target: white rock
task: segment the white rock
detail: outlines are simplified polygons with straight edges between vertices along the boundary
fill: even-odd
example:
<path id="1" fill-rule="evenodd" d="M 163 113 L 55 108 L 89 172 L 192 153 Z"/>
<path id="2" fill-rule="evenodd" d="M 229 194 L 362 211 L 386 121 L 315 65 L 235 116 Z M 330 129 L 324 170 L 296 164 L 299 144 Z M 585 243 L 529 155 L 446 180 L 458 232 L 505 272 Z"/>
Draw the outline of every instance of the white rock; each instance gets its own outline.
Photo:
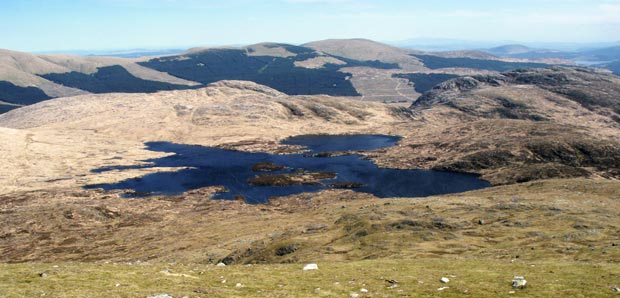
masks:
<path id="1" fill-rule="evenodd" d="M 620 288 L 619 287 L 615 287 L 611 289 L 615 292 L 620 292 Z"/>
<path id="2" fill-rule="evenodd" d="M 222 267 L 227 265 L 222 262 L 220 262 L 215 266 Z"/>
<path id="3" fill-rule="evenodd" d="M 523 276 L 515 276 L 515 277 L 512 282 L 512 287 L 514 288 L 518 288 L 522 289 L 526 287 L 527 282 L 524 278 Z"/>
<path id="4" fill-rule="evenodd" d="M 449 288 L 450 287 L 441 287 L 436 290 L 441 291 L 442 291 Z"/>
<path id="5" fill-rule="evenodd" d="M 243 287 L 243 284 L 239 283 L 235 283 L 237 284 L 234 286 L 239 287 Z"/>
<path id="6" fill-rule="evenodd" d="M 350 293 L 349 297 L 352 298 L 357 298 L 361 296 L 357 293 L 353 292 L 351 293 Z"/>
<path id="7" fill-rule="evenodd" d="M 120 287 L 121 285 L 122 284 L 119 283 L 115 284 L 115 287 Z"/>
<path id="8" fill-rule="evenodd" d="M 443 277 L 439 280 L 443 283 L 448 283 L 451 281 L 448 279 L 449 278 Z"/>
<path id="9" fill-rule="evenodd" d="M 314 263 L 310 263 L 310 264 L 305 265 L 303 268 L 304 271 L 311 270 L 318 270 L 318 265 Z"/>
<path id="10" fill-rule="evenodd" d="M 146 297 L 149 298 L 172 298 L 174 297 L 169 294 L 168 294 L 162 293 L 164 294 L 158 294 Z"/>
<path id="11" fill-rule="evenodd" d="M 224 280 L 221 281 L 222 284 L 226 283 L 228 281 L 224 279 Z"/>
<path id="12" fill-rule="evenodd" d="M 361 287 L 360 292 L 364 293 L 368 293 L 369 292 L 366 288 L 362 288 Z"/>

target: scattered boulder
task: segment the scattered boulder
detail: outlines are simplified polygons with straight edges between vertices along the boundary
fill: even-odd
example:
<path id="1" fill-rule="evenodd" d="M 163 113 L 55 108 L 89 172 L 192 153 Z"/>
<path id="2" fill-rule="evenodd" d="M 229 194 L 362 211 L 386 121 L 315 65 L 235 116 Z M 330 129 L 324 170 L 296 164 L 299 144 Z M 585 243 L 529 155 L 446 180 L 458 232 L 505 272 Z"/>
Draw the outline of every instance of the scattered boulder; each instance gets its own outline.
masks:
<path id="1" fill-rule="evenodd" d="M 350 293 L 349 297 L 352 298 L 356 298 L 360 297 L 360 294 L 353 292 L 351 293 Z"/>
<path id="2" fill-rule="evenodd" d="M 44 278 L 48 276 L 49 275 L 44 272 L 41 273 L 39 273 L 39 276 L 42 278 Z"/>
<path id="3" fill-rule="evenodd" d="M 441 287 L 436 290 L 441 291 L 442 291 L 449 288 L 450 287 Z"/>
<path id="4" fill-rule="evenodd" d="M 303 268 L 304 271 L 311 270 L 318 270 L 318 265 L 314 263 L 310 263 L 310 264 L 305 265 Z"/>
<path id="5" fill-rule="evenodd" d="M 442 277 L 440 280 L 441 283 L 448 283 L 451 281 L 446 277 Z"/>
<path id="6" fill-rule="evenodd" d="M 514 276 L 512 283 L 512 287 L 515 288 L 522 289 L 526 288 L 526 286 L 527 282 L 523 276 Z"/>
<path id="7" fill-rule="evenodd" d="M 220 262 L 215 266 L 219 267 L 223 267 L 227 265 L 226 264 L 222 262 Z"/>
<path id="8" fill-rule="evenodd" d="M 384 280 L 390 284 L 397 284 L 398 282 L 397 280 L 391 279 L 386 279 Z"/>
<path id="9" fill-rule="evenodd" d="M 615 292 L 620 292 L 620 288 L 618 287 L 614 287 L 611 289 Z"/>

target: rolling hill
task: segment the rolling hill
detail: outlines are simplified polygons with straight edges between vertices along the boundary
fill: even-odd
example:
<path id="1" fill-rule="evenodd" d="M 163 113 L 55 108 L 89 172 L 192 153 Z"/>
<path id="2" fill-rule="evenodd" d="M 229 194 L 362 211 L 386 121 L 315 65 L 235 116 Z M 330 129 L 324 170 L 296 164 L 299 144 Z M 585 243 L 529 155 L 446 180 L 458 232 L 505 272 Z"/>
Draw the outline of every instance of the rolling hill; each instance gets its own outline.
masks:
<path id="1" fill-rule="evenodd" d="M 316 41 L 299 46 L 273 43 L 263 43 L 237 48 L 194 48 L 180 54 L 155 57 L 127 58 L 114 57 L 57 55 L 37 55 L 4 50 L 0 51 L 0 82 L 4 82 L 4 97 L 9 97 L 9 84 L 24 88 L 37 88 L 49 98 L 72 96 L 93 93 L 123 92 L 130 93 L 156 92 L 162 90 L 177 90 L 202 87 L 208 84 L 222 80 L 245 80 L 268 86 L 290 95 L 304 95 L 323 94 L 335 96 L 355 96 L 367 101 L 398 102 L 413 102 L 427 87 L 414 87 L 416 82 L 438 82 L 439 74 L 454 75 L 482 74 L 522 67 L 547 67 L 547 64 L 512 61 L 476 51 L 467 51 L 444 53 L 427 53 L 394 47 L 368 40 L 351 39 Z M 26 103 L 35 102 L 46 98 L 25 92 L 18 105 L 3 104 L 2 112 Z M 406 74 L 414 74 L 422 79 L 410 81 L 405 78 Z"/>

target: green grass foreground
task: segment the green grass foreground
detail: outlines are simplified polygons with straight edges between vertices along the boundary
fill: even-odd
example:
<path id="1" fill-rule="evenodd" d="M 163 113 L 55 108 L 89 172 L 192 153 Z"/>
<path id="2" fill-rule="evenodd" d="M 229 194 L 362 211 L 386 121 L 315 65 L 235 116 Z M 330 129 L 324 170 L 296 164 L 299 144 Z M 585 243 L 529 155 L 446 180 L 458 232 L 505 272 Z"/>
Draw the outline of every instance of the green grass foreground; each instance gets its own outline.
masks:
<path id="1" fill-rule="evenodd" d="M 0 296 L 5 297 L 143 297 L 164 293 L 177 297 L 346 297 L 357 292 L 362 297 L 609 297 L 615 294 L 612 288 L 620 284 L 620 267 L 616 264 L 598 264 L 561 261 L 524 263 L 519 261 L 460 259 L 413 259 L 405 260 L 387 259 L 347 262 L 319 263 L 319 270 L 302 271 L 303 264 L 251 265 L 238 265 L 222 267 L 201 264 L 107 263 L 38 263 L 0 264 Z M 522 290 L 511 288 L 511 282 L 514 275 L 523 275 L 528 281 L 528 287 Z M 385 280 L 396 280 L 399 286 L 390 288 L 390 284 Z M 451 281 L 445 285 L 439 281 L 441 277 L 448 277 Z M 40 277 L 43 272 L 48 276 Z M 363 293 L 362 288 L 369 290 Z"/>

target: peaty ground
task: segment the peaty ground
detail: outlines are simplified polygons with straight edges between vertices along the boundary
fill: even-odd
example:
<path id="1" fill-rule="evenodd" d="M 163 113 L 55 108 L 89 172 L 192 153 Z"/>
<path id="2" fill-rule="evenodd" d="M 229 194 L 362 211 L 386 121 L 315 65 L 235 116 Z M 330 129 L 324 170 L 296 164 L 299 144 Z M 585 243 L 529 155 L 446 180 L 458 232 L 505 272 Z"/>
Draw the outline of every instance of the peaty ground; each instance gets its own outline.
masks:
<path id="1" fill-rule="evenodd" d="M 412 199 L 378 199 L 348 191 L 330 191 L 278 199 L 264 205 L 250 205 L 237 201 L 214 201 L 209 199 L 210 189 L 205 189 L 175 197 L 158 197 L 146 199 L 122 199 L 117 193 L 77 190 L 17 193 L 1 197 L 7 202 L 1 211 L 0 247 L 3 259 L 0 281 L 7 297 L 29 297 L 45 293 L 47 297 L 141 297 L 166 292 L 176 297 L 320 297 L 343 296 L 355 291 L 363 297 L 451 296 L 472 295 L 476 297 L 518 296 L 537 297 L 561 296 L 592 297 L 612 295 L 620 274 L 619 217 L 620 185 L 617 181 L 573 179 L 540 181 L 492 188 L 457 195 Z M 529 287 L 509 295 L 513 275 L 525 275 Z M 302 271 L 303 264 L 319 263 L 319 271 Z M 387 279 L 398 280 L 398 287 L 389 289 Z M 451 278 L 450 284 L 440 284 L 440 277 Z M 226 267 L 213 266 L 220 261 L 228 263 Z M 50 198 L 58 199 L 49 205 Z"/>

